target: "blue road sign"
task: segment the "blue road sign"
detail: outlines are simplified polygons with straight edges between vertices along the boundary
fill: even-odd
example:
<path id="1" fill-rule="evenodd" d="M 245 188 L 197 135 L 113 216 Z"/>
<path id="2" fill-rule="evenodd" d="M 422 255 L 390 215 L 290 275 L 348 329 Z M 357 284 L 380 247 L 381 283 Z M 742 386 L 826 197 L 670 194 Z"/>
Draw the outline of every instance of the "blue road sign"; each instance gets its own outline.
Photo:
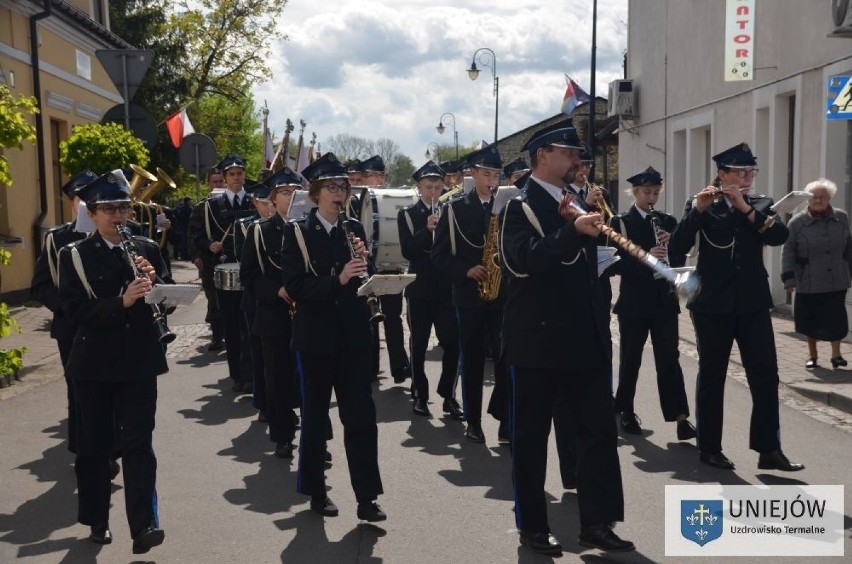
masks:
<path id="1" fill-rule="evenodd" d="M 828 90 L 826 114 L 827 119 L 832 120 L 843 120 L 852 119 L 852 76 L 848 75 L 836 75 L 828 78 L 828 82 L 827 86 Z"/>

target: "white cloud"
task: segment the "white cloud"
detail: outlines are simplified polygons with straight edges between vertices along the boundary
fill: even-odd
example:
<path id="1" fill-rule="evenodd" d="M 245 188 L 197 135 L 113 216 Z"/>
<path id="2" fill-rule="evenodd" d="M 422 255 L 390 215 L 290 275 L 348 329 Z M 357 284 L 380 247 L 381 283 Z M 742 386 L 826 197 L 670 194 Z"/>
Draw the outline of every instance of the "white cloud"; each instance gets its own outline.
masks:
<path id="1" fill-rule="evenodd" d="M 428 142 L 452 143 L 452 127 L 440 136 L 435 129 L 442 112 L 454 113 L 460 144 L 493 139 L 495 102 L 492 92 L 492 71 L 477 63 L 482 72 L 476 82 L 471 82 L 465 72 L 477 47 L 488 47 L 496 53 L 499 82 L 499 137 L 525 127 L 558 113 L 565 86 L 563 72 L 573 77 L 584 89 L 589 90 L 591 46 L 591 0 L 568 0 L 556 3 L 527 0 L 495 3 L 491 0 L 459 0 L 453 4 L 419 0 L 380 2 L 369 0 L 289 0 L 278 23 L 290 39 L 273 49 L 271 65 L 274 79 L 253 89 L 255 98 L 270 105 L 270 127 L 280 137 L 286 119 L 307 121 L 306 137 L 315 132 L 320 143 L 340 132 L 369 138 L 390 137 L 419 166 Z M 597 95 L 606 96 L 606 83 L 622 75 L 622 55 L 626 45 L 627 0 L 599 0 L 597 30 Z"/>

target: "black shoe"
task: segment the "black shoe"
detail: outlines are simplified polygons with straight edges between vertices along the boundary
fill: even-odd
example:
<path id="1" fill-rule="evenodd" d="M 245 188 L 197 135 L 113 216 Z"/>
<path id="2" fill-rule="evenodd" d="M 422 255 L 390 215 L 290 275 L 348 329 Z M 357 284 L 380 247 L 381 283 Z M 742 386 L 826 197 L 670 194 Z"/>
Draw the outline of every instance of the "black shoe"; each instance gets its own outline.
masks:
<path id="1" fill-rule="evenodd" d="M 730 460 L 722 453 L 711 453 L 701 452 L 699 458 L 702 463 L 721 469 L 732 470 L 735 468 L 734 463 Z"/>
<path id="2" fill-rule="evenodd" d="M 426 400 L 422 398 L 416 398 L 413 403 L 413 412 L 418 415 L 425 416 L 431 416 L 431 413 L 428 407 Z"/>
<path id="3" fill-rule="evenodd" d="M 221 339 L 215 339 L 208 345 L 207 350 L 209 352 L 219 352 L 225 349 L 224 344 Z"/>
<path id="4" fill-rule="evenodd" d="M 683 441 L 692 439 L 696 437 L 696 431 L 692 423 L 688 420 L 685 419 L 677 422 L 677 439 Z"/>
<path id="5" fill-rule="evenodd" d="M 610 527 L 603 525 L 598 526 L 582 527 L 579 537 L 579 544 L 583 546 L 600 549 L 604 551 L 619 552 L 623 552 L 635 550 L 635 546 L 632 542 L 624 540 L 617 536 Z"/>
<path id="6" fill-rule="evenodd" d="M 91 526 L 89 539 L 97 544 L 110 544 L 112 541 L 112 535 L 110 530 L 108 524 L 101 524 L 103 525 Z"/>
<path id="7" fill-rule="evenodd" d="M 278 443 L 276 445 L 274 453 L 276 457 L 287 459 L 292 459 L 293 457 L 294 445 L 291 443 Z"/>
<path id="8" fill-rule="evenodd" d="M 830 359 L 831 364 L 834 369 L 836 369 L 839 367 L 844 367 L 848 365 L 848 363 L 842 356 L 838 356 Z"/>
<path id="9" fill-rule="evenodd" d="M 357 512 L 357 518 L 370 522 L 377 522 L 386 520 L 387 516 L 376 502 L 367 502 L 363 503 L 358 503 Z"/>
<path id="10" fill-rule="evenodd" d="M 816 358 L 810 358 L 806 361 L 805 365 L 805 369 L 813 369 L 817 367 L 818 366 Z"/>
<path id="11" fill-rule="evenodd" d="M 455 398 L 445 398 L 443 404 L 443 412 L 448 415 L 453 419 L 460 420 L 464 419 L 463 411 Z"/>
<path id="12" fill-rule="evenodd" d="M 539 553 L 549 555 L 562 555 L 562 547 L 550 533 L 532 533 L 524 531 L 520 531 L 520 544 L 528 547 L 532 550 Z"/>
<path id="13" fill-rule="evenodd" d="M 141 554 L 146 553 L 152 548 L 161 545 L 164 540 L 164 530 L 152 527 L 148 527 L 133 539 L 132 552 L 134 554 Z"/>
<path id="14" fill-rule="evenodd" d="M 635 413 L 628 413 L 626 412 L 621 414 L 620 421 L 621 426 L 624 431 L 629 434 L 638 435 L 642 435 L 641 422 Z"/>
<path id="15" fill-rule="evenodd" d="M 465 432 L 465 436 L 468 441 L 476 443 L 485 443 L 485 438 L 480 423 L 469 422 Z"/>
<path id="16" fill-rule="evenodd" d="M 792 463 L 781 450 L 776 450 L 774 451 L 760 454 L 758 464 L 758 469 L 765 469 L 787 471 L 789 472 L 803 470 L 805 466 L 799 463 Z"/>
<path id="17" fill-rule="evenodd" d="M 313 497 L 310 503 L 311 510 L 323 516 L 335 517 L 339 515 L 339 511 L 336 505 L 327 497 L 321 498 Z"/>
<path id="18" fill-rule="evenodd" d="M 402 383 L 411 376 L 411 366 L 407 366 L 398 370 L 392 371 L 393 381 L 398 384 Z"/>
<path id="19" fill-rule="evenodd" d="M 503 445 L 507 445 L 511 444 L 511 440 L 508 423 L 507 421 L 501 421 L 498 428 L 498 444 Z"/>
<path id="20" fill-rule="evenodd" d="M 110 459 L 111 481 L 115 479 L 118 475 L 120 472 L 120 466 L 118 462 L 114 459 Z"/>

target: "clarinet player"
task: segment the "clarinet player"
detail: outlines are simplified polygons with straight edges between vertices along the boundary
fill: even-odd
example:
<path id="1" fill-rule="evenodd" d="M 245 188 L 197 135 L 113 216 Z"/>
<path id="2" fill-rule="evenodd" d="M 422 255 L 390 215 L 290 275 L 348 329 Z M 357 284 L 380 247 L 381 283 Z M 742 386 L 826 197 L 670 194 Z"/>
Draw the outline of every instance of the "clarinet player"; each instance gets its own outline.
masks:
<path id="1" fill-rule="evenodd" d="M 152 308 L 142 300 L 154 283 L 159 282 L 168 274 L 157 244 L 143 237 L 131 237 L 138 254 L 134 269 L 117 228 L 126 224 L 131 207 L 127 182 L 120 169 L 103 175 L 78 192 L 97 228 L 92 236 L 63 248 L 60 254 L 59 297 L 67 316 L 77 327 L 74 343 L 66 369 L 74 382 L 78 408 L 78 451 L 75 463 L 78 491 L 78 521 L 91 527 L 90 539 L 96 544 L 109 544 L 113 540 L 109 522 L 110 493 L 110 453 L 113 447 L 113 416 L 122 430 L 120 447 L 124 462 L 124 488 L 127 516 L 135 554 L 145 553 L 164 542 L 164 531 L 159 528 L 155 485 L 157 463 L 152 446 L 157 396 L 157 376 L 168 371 L 164 348 L 161 344 Z"/>

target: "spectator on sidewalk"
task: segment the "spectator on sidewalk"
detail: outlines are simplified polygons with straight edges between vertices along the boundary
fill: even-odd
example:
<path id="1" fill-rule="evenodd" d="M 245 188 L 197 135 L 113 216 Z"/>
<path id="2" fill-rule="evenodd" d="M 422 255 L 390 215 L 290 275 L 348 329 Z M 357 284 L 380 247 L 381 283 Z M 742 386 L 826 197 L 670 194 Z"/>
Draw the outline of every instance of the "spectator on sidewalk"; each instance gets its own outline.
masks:
<path id="1" fill-rule="evenodd" d="M 812 369 L 818 366 L 817 341 L 829 341 L 832 345 L 830 362 L 833 368 L 846 366 L 847 362 L 841 355 L 840 342 L 849 331 L 845 302 L 847 291 L 850 286 L 852 267 L 852 239 L 848 216 L 845 211 L 831 207 L 831 200 L 838 188 L 834 182 L 825 178 L 821 178 L 807 184 L 805 190 L 813 195 L 807 208 L 794 216 L 789 223 L 790 235 L 783 248 L 781 277 L 788 294 L 794 293 L 794 319 L 796 332 L 806 336 L 809 355 L 805 368 Z"/>
<path id="2" fill-rule="evenodd" d="M 180 205 L 175 208 L 173 212 L 174 217 L 173 226 L 173 233 L 175 236 L 175 252 L 176 260 L 189 260 L 188 241 L 188 234 L 190 219 L 193 209 L 191 197 L 184 197 Z"/>

